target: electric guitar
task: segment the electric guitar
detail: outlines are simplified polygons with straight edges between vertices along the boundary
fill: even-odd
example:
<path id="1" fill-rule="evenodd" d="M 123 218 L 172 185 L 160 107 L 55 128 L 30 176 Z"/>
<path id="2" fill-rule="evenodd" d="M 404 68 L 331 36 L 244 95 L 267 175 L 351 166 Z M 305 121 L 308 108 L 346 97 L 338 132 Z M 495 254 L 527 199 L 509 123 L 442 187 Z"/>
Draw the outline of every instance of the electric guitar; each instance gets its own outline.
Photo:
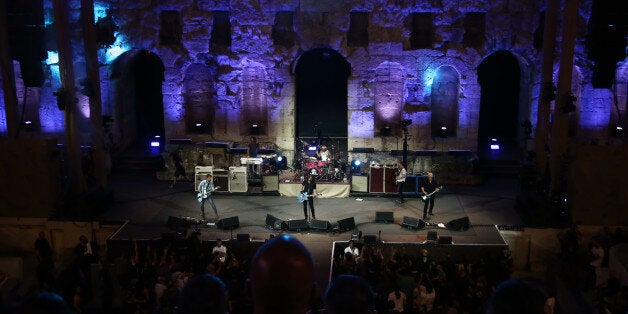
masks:
<path id="1" fill-rule="evenodd" d="M 308 199 L 308 193 L 304 192 L 299 192 L 297 195 L 297 199 L 299 203 L 302 203 Z M 321 193 L 317 193 L 316 196 L 320 196 L 323 194 Z"/>
<path id="2" fill-rule="evenodd" d="M 209 194 L 200 192 L 197 194 L 197 198 L 199 203 L 203 201 L 203 199 L 207 198 Z M 221 186 L 217 186 L 212 189 L 209 190 L 209 192 L 212 192 L 219 189 L 220 187 Z"/>
<path id="3" fill-rule="evenodd" d="M 444 188 L 442 185 L 438 187 L 434 190 L 434 191 L 428 194 L 421 196 L 421 198 L 423 202 L 427 202 L 432 196 Z"/>

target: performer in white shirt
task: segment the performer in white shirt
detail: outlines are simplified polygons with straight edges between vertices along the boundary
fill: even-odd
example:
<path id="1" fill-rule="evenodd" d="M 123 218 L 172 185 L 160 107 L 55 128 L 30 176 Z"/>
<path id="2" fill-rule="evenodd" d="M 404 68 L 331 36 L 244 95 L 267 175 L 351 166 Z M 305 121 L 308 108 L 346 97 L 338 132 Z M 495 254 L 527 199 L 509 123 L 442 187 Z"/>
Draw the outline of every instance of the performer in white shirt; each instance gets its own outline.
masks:
<path id="1" fill-rule="evenodd" d="M 403 190 L 407 174 L 406 170 L 401 162 L 397 162 L 397 171 L 396 180 L 400 204 L 405 202 L 403 195 Z"/>

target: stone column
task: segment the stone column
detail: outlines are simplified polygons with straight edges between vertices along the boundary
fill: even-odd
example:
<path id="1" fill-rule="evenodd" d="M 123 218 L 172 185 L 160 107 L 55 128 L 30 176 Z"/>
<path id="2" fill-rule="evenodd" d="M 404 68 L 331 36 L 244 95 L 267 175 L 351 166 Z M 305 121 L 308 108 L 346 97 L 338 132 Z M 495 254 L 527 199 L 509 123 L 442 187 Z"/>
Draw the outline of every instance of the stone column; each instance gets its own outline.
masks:
<path id="1" fill-rule="evenodd" d="M 564 11 L 562 43 L 556 102 L 553 114 L 550 147 L 551 151 L 550 164 L 550 173 L 551 177 L 550 188 L 550 195 L 553 195 L 566 189 L 565 172 L 565 167 L 568 144 L 568 134 L 569 114 L 562 111 L 569 99 L 571 91 L 574 57 L 574 48 L 577 29 L 578 11 L 579 0 L 566 0 Z"/>
<path id="2" fill-rule="evenodd" d="M 97 40 L 96 29 L 94 23 L 94 5 L 93 0 L 81 0 L 81 17 L 83 25 L 83 35 L 86 63 L 86 71 L 89 82 L 91 86 L 92 93 L 89 97 L 92 147 L 92 155 L 95 179 L 99 186 L 106 187 L 107 183 L 107 175 L 105 165 L 105 157 L 103 133 L 102 120 L 102 105 L 100 85 L 99 64 L 97 54 Z"/>
<path id="3" fill-rule="evenodd" d="M 554 53 L 556 42 L 556 24 L 559 4 L 559 0 L 548 0 L 545 15 L 545 21 L 543 33 L 542 67 L 541 72 L 541 83 L 538 101 L 538 107 L 537 120 L 535 134 L 535 150 L 537 158 L 538 169 L 540 174 L 545 175 L 547 164 L 545 146 L 548 142 L 548 132 L 551 100 L 547 98 L 549 92 L 553 92 L 553 73 Z"/>
<path id="4" fill-rule="evenodd" d="M 68 156 L 67 163 L 69 171 L 69 182 L 70 193 L 77 195 L 82 194 L 86 188 L 85 180 L 82 172 L 81 161 L 81 155 L 79 143 L 78 132 L 76 125 L 76 117 L 77 107 L 75 81 L 71 40 L 71 31 L 68 18 L 69 14 L 68 3 L 66 0 L 53 0 L 54 18 L 57 35 L 59 58 L 59 67 L 62 86 L 66 94 L 64 114 L 66 139 L 67 139 L 66 147 Z"/>
<path id="5" fill-rule="evenodd" d="M 18 104 L 15 82 L 15 77 L 13 63 L 11 57 L 7 28 L 8 30 L 7 19 L 6 3 L 4 0 L 0 0 L 0 72 L 2 73 L 2 77 L 7 125 L 7 130 L 8 138 L 15 138 L 18 133 L 18 121 L 19 117 L 17 108 Z"/>

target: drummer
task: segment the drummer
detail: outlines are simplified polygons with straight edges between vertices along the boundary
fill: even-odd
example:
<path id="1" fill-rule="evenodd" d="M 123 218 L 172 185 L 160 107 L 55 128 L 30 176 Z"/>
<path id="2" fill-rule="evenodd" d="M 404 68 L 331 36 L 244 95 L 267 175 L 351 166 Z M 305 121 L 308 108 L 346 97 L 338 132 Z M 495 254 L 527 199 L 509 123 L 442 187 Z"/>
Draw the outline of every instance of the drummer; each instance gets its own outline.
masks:
<path id="1" fill-rule="evenodd" d="M 332 155 L 331 153 L 326 146 L 322 145 L 317 154 L 318 158 L 322 161 L 324 162 L 328 162 L 331 161 Z"/>

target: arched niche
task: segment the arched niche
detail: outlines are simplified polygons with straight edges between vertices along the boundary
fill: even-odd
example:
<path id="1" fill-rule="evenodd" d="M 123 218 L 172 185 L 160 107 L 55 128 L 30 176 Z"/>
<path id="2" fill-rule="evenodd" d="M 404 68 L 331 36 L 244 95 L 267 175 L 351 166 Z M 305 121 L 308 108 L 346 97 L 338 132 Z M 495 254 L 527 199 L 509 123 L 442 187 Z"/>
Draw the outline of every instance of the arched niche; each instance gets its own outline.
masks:
<path id="1" fill-rule="evenodd" d="M 159 140 L 162 148 L 165 133 L 164 122 L 164 110 L 162 88 L 164 77 L 164 66 L 161 58 L 154 53 L 144 49 L 134 49 L 124 53 L 112 62 L 110 79 L 114 90 L 115 114 L 114 120 L 115 128 L 109 140 L 116 148 L 115 153 L 130 150 L 137 154 L 151 155 L 150 146 L 152 141 Z"/>
<path id="2" fill-rule="evenodd" d="M 268 131 L 268 117 L 267 94 L 267 75 L 265 67 L 261 64 L 256 62 L 244 62 L 242 72 L 242 87 L 240 95 L 242 113 L 240 123 L 240 131 L 241 135 L 266 135 Z"/>
<path id="3" fill-rule="evenodd" d="M 458 104 L 460 84 L 460 77 L 458 71 L 454 68 L 450 66 L 441 66 L 436 70 L 431 88 L 431 132 L 433 137 L 454 137 L 457 135 L 458 120 Z"/>
<path id="4" fill-rule="evenodd" d="M 215 91 L 211 71 L 206 65 L 198 63 L 193 63 L 186 69 L 183 83 L 185 119 L 186 132 L 191 133 L 211 134 L 215 115 L 215 101 L 214 97 Z"/>
<path id="5" fill-rule="evenodd" d="M 518 152 L 519 128 L 521 122 L 519 121 L 521 82 L 521 71 L 518 60 L 509 50 L 498 50 L 486 57 L 478 67 L 478 80 L 481 89 L 480 104 L 480 113 L 478 131 L 478 150 L 480 157 L 503 158 Z M 489 149 L 492 139 L 496 139 L 499 143 L 502 152 L 499 157 L 491 153 Z"/>
<path id="6" fill-rule="evenodd" d="M 401 136 L 402 127 L 401 122 L 403 118 L 404 75 L 403 67 L 398 63 L 393 62 L 383 62 L 374 70 L 374 121 L 375 135 L 382 136 Z"/>
<path id="7" fill-rule="evenodd" d="M 351 70 L 351 66 L 341 54 L 331 48 L 316 48 L 304 52 L 297 60 L 294 72 L 296 77 L 296 113 L 295 117 L 296 129 L 296 136 L 302 138 L 308 138 L 312 140 L 320 139 L 337 138 L 333 141 L 337 147 L 336 152 L 346 147 L 346 139 L 348 132 L 347 83 Z"/>

